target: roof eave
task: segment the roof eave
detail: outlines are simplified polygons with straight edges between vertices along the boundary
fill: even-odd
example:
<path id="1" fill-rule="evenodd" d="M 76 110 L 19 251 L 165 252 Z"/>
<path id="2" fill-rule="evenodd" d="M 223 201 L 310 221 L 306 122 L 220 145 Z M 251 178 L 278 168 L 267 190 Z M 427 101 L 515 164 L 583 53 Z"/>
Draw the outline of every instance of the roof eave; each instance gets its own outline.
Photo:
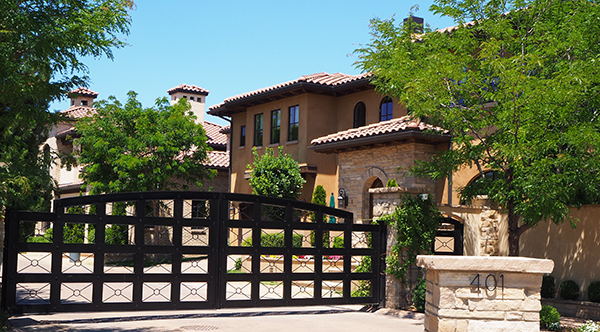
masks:
<path id="1" fill-rule="evenodd" d="M 432 143 L 439 143 L 451 141 L 451 136 L 444 134 L 439 135 L 427 133 L 420 130 L 404 130 L 404 131 L 357 138 L 327 143 L 322 143 L 317 145 L 309 146 L 308 149 L 314 151 L 322 153 L 334 153 L 338 151 L 346 149 L 366 146 L 375 144 L 404 140 L 412 138 L 415 139 L 420 139 L 428 141 Z"/>
<path id="2" fill-rule="evenodd" d="M 365 77 L 350 82 L 337 85 L 326 85 L 308 82 L 299 82 L 275 89 L 223 103 L 220 107 L 207 111 L 208 114 L 216 116 L 228 116 L 245 111 L 247 107 L 255 106 L 269 102 L 275 99 L 281 99 L 289 97 L 286 93 L 290 93 L 301 90 L 301 93 L 324 93 L 334 95 L 343 94 L 349 90 L 355 89 L 361 86 L 370 87 L 369 80 Z M 367 88 L 361 90 L 369 89 Z"/>

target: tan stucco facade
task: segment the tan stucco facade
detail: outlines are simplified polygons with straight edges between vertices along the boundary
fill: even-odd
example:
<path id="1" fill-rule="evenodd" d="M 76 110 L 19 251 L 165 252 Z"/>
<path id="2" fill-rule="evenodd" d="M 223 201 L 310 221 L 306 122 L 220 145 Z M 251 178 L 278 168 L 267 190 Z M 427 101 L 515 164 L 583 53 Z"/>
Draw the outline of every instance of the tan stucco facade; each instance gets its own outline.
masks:
<path id="1" fill-rule="evenodd" d="M 254 120 L 256 114 L 263 114 L 263 144 L 256 147 L 259 155 L 263 154 L 266 147 L 276 149 L 282 145 L 284 153 L 290 154 L 300 165 L 306 182 L 299 200 L 310 201 L 314 190 L 317 185 L 322 185 L 328 193 L 328 197 L 332 192 L 337 198 L 339 170 L 338 155 L 319 153 L 308 149 L 312 139 L 353 128 L 354 109 L 357 103 L 362 102 L 366 105 L 366 124 L 379 122 L 379 107 L 383 96 L 379 95 L 372 89 L 342 96 L 334 96 L 311 93 L 305 93 L 265 103 L 247 108 L 245 112 L 231 115 L 233 139 L 232 149 L 231 192 L 242 193 L 252 193 L 247 179 L 249 175 L 246 166 L 253 163 Z M 288 141 L 289 107 L 298 105 L 299 111 L 299 121 L 298 140 Z M 279 144 L 271 144 L 271 113 L 275 110 L 281 110 L 280 140 Z M 406 115 L 406 110 L 398 104 L 394 103 L 393 117 L 398 117 Z M 241 126 L 246 128 L 245 144 L 240 146 Z"/>
<path id="2" fill-rule="evenodd" d="M 600 252 L 599 248 L 600 240 L 600 205 L 586 205 L 579 209 L 571 208 L 570 216 L 578 219 L 574 230 L 568 221 L 558 225 L 551 222 L 540 222 L 537 227 L 526 231 L 521 237 L 520 244 L 520 255 L 530 257 L 552 259 L 555 263 L 555 268 L 551 275 L 555 277 L 557 289 L 561 282 L 571 279 L 579 284 L 581 291 L 581 299 L 587 300 L 587 289 L 590 282 L 600 280 Z"/>

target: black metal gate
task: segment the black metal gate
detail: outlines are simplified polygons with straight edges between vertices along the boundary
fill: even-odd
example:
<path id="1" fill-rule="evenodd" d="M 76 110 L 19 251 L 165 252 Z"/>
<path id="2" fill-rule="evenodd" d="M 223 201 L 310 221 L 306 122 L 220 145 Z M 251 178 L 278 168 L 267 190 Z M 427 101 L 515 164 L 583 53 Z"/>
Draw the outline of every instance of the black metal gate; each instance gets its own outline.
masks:
<path id="1" fill-rule="evenodd" d="M 199 192 L 145 192 L 76 197 L 54 201 L 54 213 L 8 211 L 7 215 L 2 294 L 2 307 L 16 312 L 113 311 L 333 304 L 378 304 L 381 298 L 382 286 L 382 243 L 385 229 L 376 225 L 355 223 L 350 212 L 304 202 L 240 194 Z"/>

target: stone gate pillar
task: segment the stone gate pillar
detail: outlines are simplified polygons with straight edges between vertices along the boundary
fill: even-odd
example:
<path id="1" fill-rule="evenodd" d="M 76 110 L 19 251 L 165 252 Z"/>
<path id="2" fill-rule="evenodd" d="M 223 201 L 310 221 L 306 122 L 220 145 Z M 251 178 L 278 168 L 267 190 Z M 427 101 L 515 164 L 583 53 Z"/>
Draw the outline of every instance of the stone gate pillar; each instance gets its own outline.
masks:
<path id="1" fill-rule="evenodd" d="M 522 332 L 539 331 L 540 292 L 543 274 L 552 272 L 554 265 L 553 260 L 518 257 L 446 256 L 417 256 L 417 265 L 427 269 L 427 289 L 425 311 L 425 332 L 497 332 L 501 331 Z"/>

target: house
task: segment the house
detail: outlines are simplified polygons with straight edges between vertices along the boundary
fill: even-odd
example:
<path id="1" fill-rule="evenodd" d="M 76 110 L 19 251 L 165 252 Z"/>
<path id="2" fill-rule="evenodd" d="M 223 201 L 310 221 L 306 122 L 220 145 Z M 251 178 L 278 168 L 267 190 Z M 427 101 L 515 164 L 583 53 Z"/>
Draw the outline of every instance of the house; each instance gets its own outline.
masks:
<path id="1" fill-rule="evenodd" d="M 456 190 L 479 177 L 477 169 L 465 167 L 452 174 L 451 178 L 435 182 L 410 176 L 407 171 L 415 161 L 427 159 L 437 151 L 450 148 L 449 139 L 442 130 L 410 117 L 407 110 L 395 100 L 377 93 L 369 82 L 369 74 L 356 75 L 317 73 L 225 99 L 222 103 L 210 107 L 208 114 L 231 118 L 231 169 L 230 192 L 251 193 L 246 165 L 253 163 L 253 148 L 260 152 L 267 147 L 275 148 L 280 146 L 298 162 L 306 182 L 300 200 L 309 201 L 316 185 L 323 185 L 328 192 L 335 193 L 338 198 L 338 207 L 352 211 L 357 221 L 367 222 L 385 213 L 391 212 L 405 193 L 426 194 L 428 199 L 434 199 L 439 209 L 446 217 L 441 229 L 434 246 L 435 252 L 469 255 L 508 255 L 508 244 L 506 216 L 483 196 L 466 206 Z M 542 222 L 539 226 L 526 232 L 521 239 L 521 253 L 526 256 L 553 259 L 556 264 L 554 275 L 558 282 L 573 278 L 585 289 L 591 281 L 600 279 L 599 253 L 585 249 L 596 245 L 600 237 L 595 216 L 600 215 L 599 206 L 587 206 L 571 214 L 580 219 L 579 227 L 573 231 L 568 224 L 557 225 Z M 386 188 L 387 180 L 395 179 L 399 186 L 395 188 Z M 561 240 L 565 234 L 569 241 Z"/>
<path id="2" fill-rule="evenodd" d="M 284 153 L 290 154 L 299 164 L 303 176 L 306 181 L 300 199 L 309 202 L 315 187 L 322 184 L 329 193 L 338 193 L 339 168 L 337 155 L 319 153 L 309 148 L 313 139 L 346 130 L 402 117 L 407 114 L 406 109 L 388 97 L 377 94 L 368 81 L 369 75 L 348 75 L 340 73 L 316 73 L 283 83 L 228 98 L 218 105 L 210 107 L 208 113 L 212 115 L 231 118 L 232 163 L 230 192 L 251 193 L 251 189 L 248 183 L 249 173 L 245 165 L 253 163 L 253 149 L 260 151 L 267 147 L 274 148 L 282 146 Z"/>
<path id="3" fill-rule="evenodd" d="M 206 144 L 213 149 L 208 152 L 208 159 L 205 166 L 218 171 L 215 178 L 205 183 L 203 188 L 195 188 L 201 190 L 227 191 L 229 186 L 229 160 L 227 126 L 223 126 L 204 120 L 205 108 L 205 99 L 209 91 L 193 85 L 183 84 L 168 90 L 171 100 L 171 104 L 176 103 L 179 99 L 184 98 L 189 101 L 192 111 L 197 118 L 198 122 L 202 123 L 208 139 Z M 66 121 L 61 121 L 51 129 L 48 140 L 43 144 L 43 149 L 55 152 L 58 156 L 72 153 L 74 148 L 72 139 L 78 136 L 74 126 L 77 120 L 83 117 L 92 115 L 96 112 L 92 106 L 94 101 L 97 97 L 98 93 L 87 88 L 78 88 L 71 91 L 68 95 L 71 101 L 69 109 L 59 112 L 66 117 Z M 82 182 L 79 176 L 82 166 L 71 168 L 63 167 L 58 160 L 50 168 L 50 174 L 56 181 L 58 185 L 58 193 L 56 198 L 62 198 L 76 196 L 81 192 L 86 192 L 82 188 Z"/>

